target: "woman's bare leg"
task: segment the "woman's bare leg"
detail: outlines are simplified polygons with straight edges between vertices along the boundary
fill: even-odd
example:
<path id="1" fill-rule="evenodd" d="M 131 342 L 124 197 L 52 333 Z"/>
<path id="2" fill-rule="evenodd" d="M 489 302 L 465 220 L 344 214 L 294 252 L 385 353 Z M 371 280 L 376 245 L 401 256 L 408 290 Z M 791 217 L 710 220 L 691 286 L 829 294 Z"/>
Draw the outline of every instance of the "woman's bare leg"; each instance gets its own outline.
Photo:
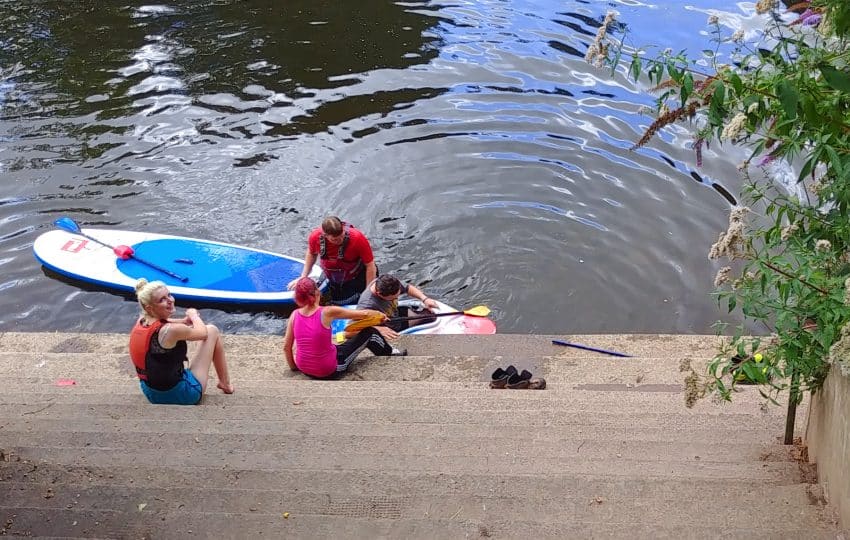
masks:
<path id="1" fill-rule="evenodd" d="M 217 386 L 226 393 L 233 393 L 233 387 L 229 379 L 229 374 L 225 359 L 225 355 L 220 333 L 216 326 L 209 324 L 207 327 L 207 338 L 201 342 L 198 351 L 190 363 L 190 369 L 195 377 L 201 384 L 205 391 L 209 374 L 210 365 L 212 364 L 215 368 L 219 382 Z"/>
<path id="2" fill-rule="evenodd" d="M 230 381 L 228 368 L 225 357 L 225 353 L 220 333 L 218 333 L 218 328 L 215 329 L 218 334 L 215 345 L 212 361 L 215 368 L 217 377 L 219 381 L 217 387 L 227 394 L 232 394 L 234 391 L 234 387 Z"/>

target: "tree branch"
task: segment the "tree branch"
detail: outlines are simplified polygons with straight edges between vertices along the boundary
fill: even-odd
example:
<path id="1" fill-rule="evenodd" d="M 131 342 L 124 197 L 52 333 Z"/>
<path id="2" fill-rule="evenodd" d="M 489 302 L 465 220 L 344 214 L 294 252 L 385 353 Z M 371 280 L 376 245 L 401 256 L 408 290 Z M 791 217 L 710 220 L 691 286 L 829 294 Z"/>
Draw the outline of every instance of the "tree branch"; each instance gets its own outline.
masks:
<path id="1" fill-rule="evenodd" d="M 813 284 L 801 278 L 792 275 L 782 270 L 771 263 L 766 261 L 761 262 L 769 268 L 782 275 L 791 279 L 798 281 L 803 284 L 821 293 L 826 296 L 830 295 L 828 291 Z"/>

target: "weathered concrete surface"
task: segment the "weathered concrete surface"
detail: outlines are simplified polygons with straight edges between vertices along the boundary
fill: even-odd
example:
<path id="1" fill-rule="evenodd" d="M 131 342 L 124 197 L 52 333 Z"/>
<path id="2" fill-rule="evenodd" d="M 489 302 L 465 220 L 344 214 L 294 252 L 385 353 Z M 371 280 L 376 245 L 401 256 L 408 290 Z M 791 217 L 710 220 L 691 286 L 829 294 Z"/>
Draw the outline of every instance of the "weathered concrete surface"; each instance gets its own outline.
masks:
<path id="1" fill-rule="evenodd" d="M 152 406 L 142 397 L 127 357 L 125 335 L 0 334 L 0 535 L 100 538 L 174 538 L 192 535 L 213 538 L 678 538 L 840 538 L 832 511 L 791 450 L 777 442 L 783 431 L 783 407 L 764 409 L 756 389 L 746 388 L 725 406 L 704 400 L 691 409 L 684 408 L 679 361 L 685 356 L 702 363 L 712 356 L 718 338 L 706 336 L 557 336 L 574 342 L 634 354 L 636 358 L 618 358 L 551 345 L 551 336 L 411 336 L 404 341 L 412 356 L 404 358 L 363 358 L 343 381 L 313 381 L 284 367 L 279 336 L 226 336 L 226 343 L 236 395 L 224 396 L 211 383 L 200 407 Z M 490 390 L 486 382 L 492 369 L 509 363 L 528 368 L 549 382 L 544 391 Z"/>
<path id="2" fill-rule="evenodd" d="M 806 433 L 810 461 L 817 463 L 819 479 L 825 490 L 829 501 L 837 510 L 842 525 L 850 529 L 850 461 L 850 378 L 842 375 L 836 368 L 832 368 L 821 391 L 812 398 Z"/>

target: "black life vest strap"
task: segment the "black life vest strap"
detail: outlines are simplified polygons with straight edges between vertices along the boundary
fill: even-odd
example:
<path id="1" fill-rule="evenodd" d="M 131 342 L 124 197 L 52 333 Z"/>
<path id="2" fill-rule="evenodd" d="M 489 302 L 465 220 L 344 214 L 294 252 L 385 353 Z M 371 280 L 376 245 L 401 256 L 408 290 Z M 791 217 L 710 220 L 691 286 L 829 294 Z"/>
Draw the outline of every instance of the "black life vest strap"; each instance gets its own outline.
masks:
<path id="1" fill-rule="evenodd" d="M 350 237 L 349 230 L 351 225 L 346 223 L 344 226 L 344 238 L 338 250 L 336 260 L 343 260 L 345 249 L 346 248 Z M 320 259 L 328 259 L 327 253 L 326 236 L 323 232 L 320 236 Z"/>

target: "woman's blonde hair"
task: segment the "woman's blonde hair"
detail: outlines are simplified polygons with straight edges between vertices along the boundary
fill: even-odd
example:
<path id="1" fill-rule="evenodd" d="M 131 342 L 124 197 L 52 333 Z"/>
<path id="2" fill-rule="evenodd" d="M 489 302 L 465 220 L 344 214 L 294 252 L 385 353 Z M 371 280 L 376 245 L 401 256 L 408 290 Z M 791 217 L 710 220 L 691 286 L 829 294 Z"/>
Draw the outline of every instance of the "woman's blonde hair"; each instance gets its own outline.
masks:
<path id="1" fill-rule="evenodd" d="M 146 278 L 141 278 L 136 281 L 135 288 L 136 296 L 144 314 L 146 312 L 145 307 L 151 305 L 153 299 L 153 295 L 156 290 L 163 287 L 167 287 L 163 281 L 156 281 L 148 282 Z"/>

